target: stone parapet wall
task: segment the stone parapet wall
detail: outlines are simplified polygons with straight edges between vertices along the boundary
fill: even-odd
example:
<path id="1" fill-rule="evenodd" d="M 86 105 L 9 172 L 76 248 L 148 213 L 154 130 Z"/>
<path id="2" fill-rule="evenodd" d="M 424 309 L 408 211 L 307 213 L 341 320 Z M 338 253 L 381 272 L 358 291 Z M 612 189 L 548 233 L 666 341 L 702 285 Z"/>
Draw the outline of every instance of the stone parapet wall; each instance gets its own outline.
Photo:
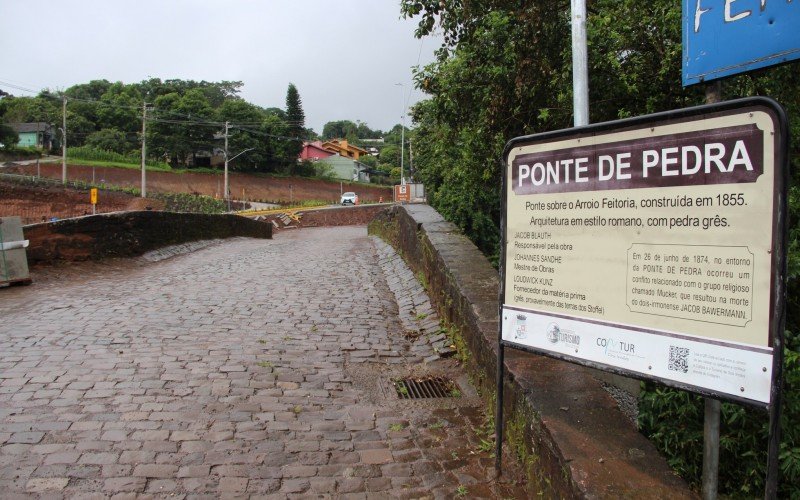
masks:
<path id="1" fill-rule="evenodd" d="M 147 211 L 135 211 L 104 214 L 29 225 L 24 227 L 24 236 L 31 242 L 27 252 L 29 265 L 34 265 L 65 261 L 77 261 L 97 259 L 108 257 L 124 257 L 137 256 L 161 247 L 194 241 L 226 238 L 238 236 L 268 239 L 272 237 L 272 224 L 253 220 L 234 215 L 216 215 Z"/>
<path id="2" fill-rule="evenodd" d="M 504 383 L 506 455 L 514 454 L 526 467 L 532 489 L 549 498 L 691 498 L 695 496 L 685 483 L 673 473 L 654 447 L 618 408 L 616 403 L 589 370 L 576 365 L 511 349 L 505 349 L 506 376 Z M 414 272 L 423 277 L 429 294 L 440 315 L 457 333 L 466 363 L 482 393 L 491 405 L 495 400 L 499 306 L 499 276 L 479 250 L 452 224 L 446 221 L 428 205 L 393 206 L 380 212 L 370 224 L 369 230 L 394 246 Z"/>

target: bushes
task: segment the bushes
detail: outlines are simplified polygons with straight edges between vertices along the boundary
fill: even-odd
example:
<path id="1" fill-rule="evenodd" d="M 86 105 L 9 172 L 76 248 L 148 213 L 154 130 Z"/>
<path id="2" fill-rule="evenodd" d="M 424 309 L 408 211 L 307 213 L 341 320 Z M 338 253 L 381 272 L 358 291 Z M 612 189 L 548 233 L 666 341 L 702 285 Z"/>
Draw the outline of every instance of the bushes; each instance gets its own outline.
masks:
<path id="1" fill-rule="evenodd" d="M 165 194 L 157 193 L 149 195 L 152 198 L 165 201 L 165 211 L 198 213 L 209 214 L 220 214 L 226 212 L 226 205 L 224 200 L 220 200 L 207 196 L 182 193 L 173 193 Z"/>
<path id="2" fill-rule="evenodd" d="M 91 146 L 83 146 L 79 147 L 69 147 L 67 151 L 68 158 L 72 160 L 80 160 L 106 162 L 118 164 L 124 164 L 139 165 L 141 161 L 141 156 L 134 154 L 122 154 L 95 148 Z M 162 162 L 156 162 L 148 160 L 145 164 L 149 167 L 166 170 L 170 170 L 170 166 Z"/>

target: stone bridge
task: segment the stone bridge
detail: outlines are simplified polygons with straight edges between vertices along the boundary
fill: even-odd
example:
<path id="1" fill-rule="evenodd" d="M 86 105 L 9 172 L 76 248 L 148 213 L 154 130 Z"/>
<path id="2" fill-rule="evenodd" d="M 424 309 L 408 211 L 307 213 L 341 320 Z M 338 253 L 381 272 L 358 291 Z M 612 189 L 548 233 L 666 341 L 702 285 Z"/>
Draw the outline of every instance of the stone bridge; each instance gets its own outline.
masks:
<path id="1" fill-rule="evenodd" d="M 526 498 L 531 497 L 654 498 L 691 496 L 588 371 L 528 355 L 509 356 L 510 377 L 506 385 L 510 434 L 502 476 L 494 472 L 491 357 L 496 336 L 496 274 L 465 238 L 427 206 L 386 210 L 372 223 L 370 236 L 365 226 L 321 227 L 279 232 L 270 240 L 251 228 L 247 238 L 228 228 L 202 243 L 142 246 L 145 255 L 34 268 L 32 286 L 0 289 L 0 483 L 4 498 L 264 497 L 269 498 Z M 75 228 L 60 229 L 30 228 L 44 241 L 77 241 L 84 251 L 120 255 L 122 243 L 98 244 Z M 417 393 L 417 386 L 439 392 L 432 398 Z"/>

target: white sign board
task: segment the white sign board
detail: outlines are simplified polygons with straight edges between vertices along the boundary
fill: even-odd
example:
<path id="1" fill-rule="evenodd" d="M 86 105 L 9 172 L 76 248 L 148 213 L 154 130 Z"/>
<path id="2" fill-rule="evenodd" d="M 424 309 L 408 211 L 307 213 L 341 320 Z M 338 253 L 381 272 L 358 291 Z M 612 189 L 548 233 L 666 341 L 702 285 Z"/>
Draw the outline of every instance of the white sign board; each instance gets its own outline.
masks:
<path id="1" fill-rule="evenodd" d="M 768 406 L 773 382 L 773 346 L 781 318 L 783 279 L 779 272 L 784 265 L 785 121 L 781 108 L 767 98 L 747 100 L 515 139 L 506 149 L 502 322 L 503 344 L 736 401 Z"/>

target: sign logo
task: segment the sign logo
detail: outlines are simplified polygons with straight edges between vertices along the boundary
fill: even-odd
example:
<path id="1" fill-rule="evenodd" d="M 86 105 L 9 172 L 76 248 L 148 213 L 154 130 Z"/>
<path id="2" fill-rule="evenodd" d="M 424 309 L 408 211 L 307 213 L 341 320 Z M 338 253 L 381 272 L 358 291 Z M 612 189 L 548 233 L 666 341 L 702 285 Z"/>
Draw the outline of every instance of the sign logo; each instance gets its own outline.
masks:
<path id="1" fill-rule="evenodd" d="M 527 325 L 526 323 L 527 319 L 526 315 L 522 314 L 517 314 L 515 319 L 514 336 L 514 340 L 525 339 L 527 335 Z"/>
<path id="2" fill-rule="evenodd" d="M 550 323 L 546 330 L 546 337 L 550 343 L 555 344 L 561 342 L 571 347 L 578 348 L 580 344 L 581 337 L 572 331 L 564 330 L 556 323 Z"/>
<path id="3" fill-rule="evenodd" d="M 609 337 L 605 338 L 599 336 L 596 340 L 596 345 L 602 348 L 605 356 L 623 361 L 627 361 L 633 358 L 642 358 L 644 357 L 636 352 L 636 345 L 632 342 L 626 341 L 622 341 Z"/>

